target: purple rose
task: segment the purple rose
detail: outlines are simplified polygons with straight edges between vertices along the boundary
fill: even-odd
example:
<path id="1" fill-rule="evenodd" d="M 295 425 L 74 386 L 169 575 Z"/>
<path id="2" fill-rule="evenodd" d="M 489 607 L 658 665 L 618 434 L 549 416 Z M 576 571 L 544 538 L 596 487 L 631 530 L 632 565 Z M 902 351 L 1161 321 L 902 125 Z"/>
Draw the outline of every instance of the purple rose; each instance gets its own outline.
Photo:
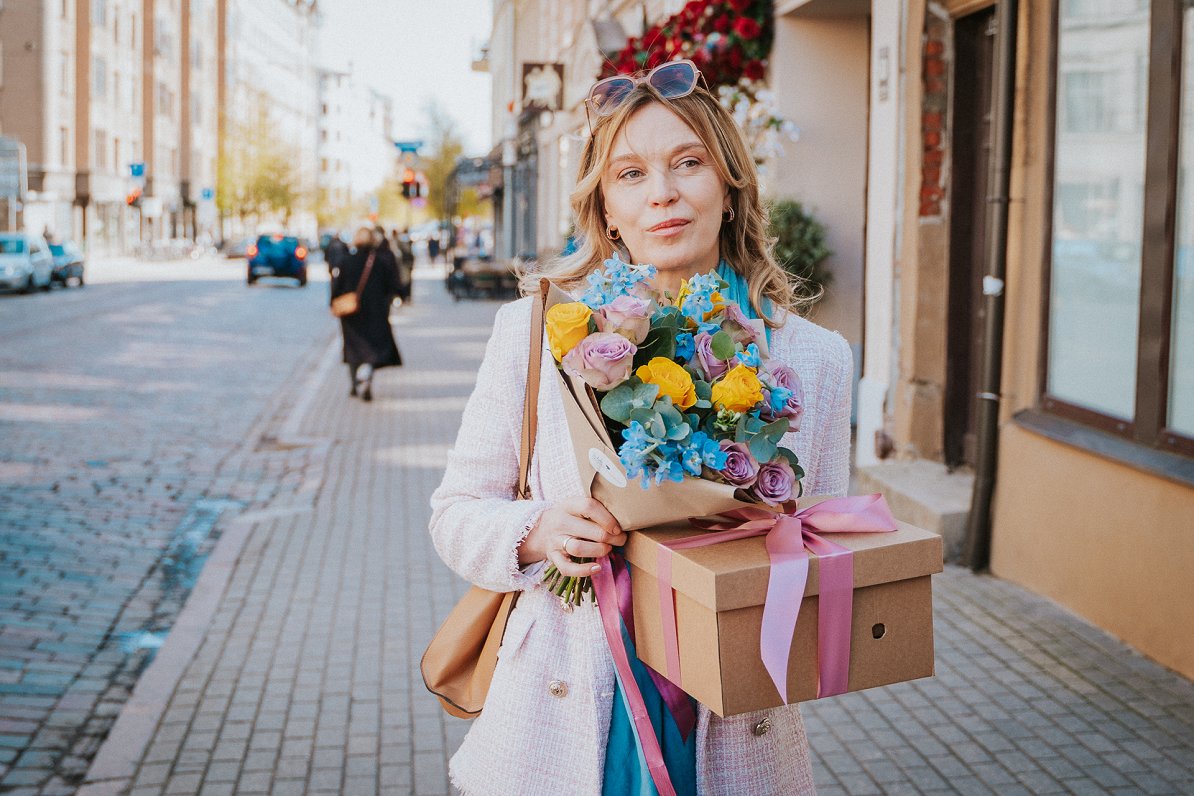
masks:
<path id="1" fill-rule="evenodd" d="M 804 394 L 800 377 L 792 368 L 774 361 L 768 361 L 765 366 L 769 378 L 767 386 L 782 388 L 786 393 L 783 402 L 773 401 L 772 391 L 765 388 L 764 401 L 764 414 L 771 418 L 788 417 L 790 424 L 790 431 L 794 432 L 799 430 L 804 410 Z"/>
<path id="2" fill-rule="evenodd" d="M 744 346 L 753 342 L 758 342 L 758 334 L 754 326 L 736 303 L 727 303 L 724 308 L 724 314 L 721 328 L 728 333 L 736 342 Z"/>
<path id="3" fill-rule="evenodd" d="M 748 444 L 721 440 L 718 445 L 726 454 L 726 464 L 720 471 L 721 477 L 728 483 L 734 486 L 742 488 L 750 487 L 755 482 L 759 472 L 759 465 L 749 450 Z"/>
<path id="4" fill-rule="evenodd" d="M 630 376 L 637 347 L 625 337 L 617 333 L 597 332 L 587 336 L 563 358 L 562 365 L 567 372 L 582 379 L 595 390 L 607 391 L 627 380 Z"/>
<path id="5" fill-rule="evenodd" d="M 643 342 L 650 330 L 650 320 L 651 302 L 643 299 L 628 295 L 621 295 L 597 311 L 594 318 L 599 331 L 604 332 L 621 334 L 636 345 Z"/>
<path id="6" fill-rule="evenodd" d="M 711 382 L 725 373 L 728 368 L 727 362 L 717 359 L 711 349 L 712 336 L 705 332 L 699 332 L 694 339 L 695 353 L 695 360 L 705 380 Z"/>
<path id="7" fill-rule="evenodd" d="M 778 506 L 792 499 L 796 479 L 795 474 L 791 466 L 785 458 L 779 457 L 762 465 L 759 469 L 757 481 L 751 491 L 754 495 L 767 504 L 773 506 Z"/>

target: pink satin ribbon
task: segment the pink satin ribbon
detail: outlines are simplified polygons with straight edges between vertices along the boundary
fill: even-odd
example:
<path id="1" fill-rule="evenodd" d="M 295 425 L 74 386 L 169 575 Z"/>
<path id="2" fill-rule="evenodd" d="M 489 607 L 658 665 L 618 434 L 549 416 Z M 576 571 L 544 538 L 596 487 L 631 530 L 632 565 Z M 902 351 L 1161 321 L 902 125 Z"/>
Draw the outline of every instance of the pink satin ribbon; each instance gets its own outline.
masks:
<path id="1" fill-rule="evenodd" d="M 777 514 L 760 509 L 743 509 L 718 516 L 724 520 L 693 520 L 694 525 L 715 531 L 660 544 L 658 552 L 657 568 L 667 679 L 682 686 L 672 576 L 672 557 L 675 550 L 696 548 L 734 540 L 765 535 L 771 565 L 761 627 L 760 650 L 762 661 L 784 704 L 788 703 L 787 678 L 790 649 L 808 576 L 808 552 L 816 554 L 819 566 L 818 639 L 818 698 L 843 693 L 848 689 L 852 616 L 853 576 L 852 551 L 817 534 L 832 533 L 887 532 L 896 530 L 896 523 L 881 494 L 830 499 L 793 514 Z"/>
<path id="2" fill-rule="evenodd" d="M 621 634 L 618 593 L 612 564 L 609 555 L 599 559 L 600 569 L 592 577 L 603 628 L 611 654 L 630 708 L 631 717 L 638 735 L 650 775 L 660 796 L 675 796 L 658 739 L 645 707 L 645 703 L 630 666 L 628 654 Z"/>

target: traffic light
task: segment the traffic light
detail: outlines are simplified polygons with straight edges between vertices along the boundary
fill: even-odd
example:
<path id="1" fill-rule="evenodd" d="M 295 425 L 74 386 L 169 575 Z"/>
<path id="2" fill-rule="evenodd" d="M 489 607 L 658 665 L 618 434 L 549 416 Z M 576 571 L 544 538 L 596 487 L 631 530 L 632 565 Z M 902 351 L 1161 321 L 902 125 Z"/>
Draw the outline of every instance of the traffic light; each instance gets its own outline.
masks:
<path id="1" fill-rule="evenodd" d="M 414 170 L 410 168 L 406 168 L 403 173 L 402 188 L 402 193 L 403 197 L 409 199 L 418 195 L 418 185 L 416 181 L 416 176 Z"/>

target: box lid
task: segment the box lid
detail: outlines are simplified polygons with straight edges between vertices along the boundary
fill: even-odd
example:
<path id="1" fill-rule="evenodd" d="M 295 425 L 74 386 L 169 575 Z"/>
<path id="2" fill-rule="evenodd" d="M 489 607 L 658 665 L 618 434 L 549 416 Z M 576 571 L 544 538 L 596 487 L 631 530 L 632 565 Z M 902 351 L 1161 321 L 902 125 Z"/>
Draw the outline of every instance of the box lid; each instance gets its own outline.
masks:
<path id="1" fill-rule="evenodd" d="M 673 588 L 713 611 L 726 611 L 762 604 L 765 600 L 770 569 L 764 536 L 673 552 L 672 573 Z M 853 551 L 854 589 L 941 572 L 943 568 L 942 541 L 938 534 L 901 522 L 896 531 L 880 533 L 830 533 L 823 537 Z M 657 573 L 657 556 L 659 543 L 701 534 L 700 530 L 686 523 L 676 523 L 630 532 L 625 551 L 629 563 L 653 576 Z M 819 594 L 819 570 L 816 556 L 811 554 L 805 596 Z M 826 498 L 803 498 L 800 504 L 804 509 Z"/>

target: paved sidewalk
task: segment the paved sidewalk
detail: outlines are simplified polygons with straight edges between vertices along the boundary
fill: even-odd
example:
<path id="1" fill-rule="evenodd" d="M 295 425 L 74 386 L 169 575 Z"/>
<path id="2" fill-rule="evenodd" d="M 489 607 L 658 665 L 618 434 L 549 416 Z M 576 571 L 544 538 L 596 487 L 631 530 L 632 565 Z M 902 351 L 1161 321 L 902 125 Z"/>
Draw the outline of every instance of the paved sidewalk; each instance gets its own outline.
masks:
<path id="1" fill-rule="evenodd" d="M 498 305 L 488 302 L 451 303 L 436 281 L 418 282 L 415 303 L 396 314 L 396 329 L 407 367 L 379 372 L 372 405 L 349 400 L 344 372 L 332 350 L 317 373 L 308 410 L 292 419 L 277 444 L 318 448 L 324 465 L 298 497 L 236 521 L 223 534 L 177 626 L 145 675 L 93 765 L 83 793 L 298 793 L 307 792 L 448 794 L 446 762 L 469 725 L 445 716 L 422 686 L 416 665 L 426 642 L 463 587 L 438 560 L 427 537 L 428 495 L 436 487 Z M 935 579 L 938 676 L 932 679 L 810 703 L 804 706 L 821 793 L 1194 793 L 1194 686 L 1046 601 L 1004 582 L 951 567 Z"/>

